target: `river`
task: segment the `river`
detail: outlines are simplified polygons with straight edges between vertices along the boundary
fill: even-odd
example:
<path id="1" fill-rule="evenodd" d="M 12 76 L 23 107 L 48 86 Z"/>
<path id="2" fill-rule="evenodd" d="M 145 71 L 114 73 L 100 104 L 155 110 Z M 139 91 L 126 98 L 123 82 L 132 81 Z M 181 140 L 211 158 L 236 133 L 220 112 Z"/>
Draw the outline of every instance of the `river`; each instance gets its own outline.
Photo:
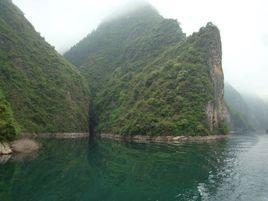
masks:
<path id="1" fill-rule="evenodd" d="M 93 142 L 86 140 L 42 140 L 43 147 L 37 154 L 26 156 L 17 156 L 12 158 L 5 164 L 0 165 L 0 201 L 144 201 L 204 201 L 268 201 L 268 134 L 260 133 L 253 133 L 241 135 L 233 135 L 228 139 L 220 141 L 206 142 L 187 142 L 175 144 L 137 143 L 118 142 L 106 140 L 100 140 Z"/>

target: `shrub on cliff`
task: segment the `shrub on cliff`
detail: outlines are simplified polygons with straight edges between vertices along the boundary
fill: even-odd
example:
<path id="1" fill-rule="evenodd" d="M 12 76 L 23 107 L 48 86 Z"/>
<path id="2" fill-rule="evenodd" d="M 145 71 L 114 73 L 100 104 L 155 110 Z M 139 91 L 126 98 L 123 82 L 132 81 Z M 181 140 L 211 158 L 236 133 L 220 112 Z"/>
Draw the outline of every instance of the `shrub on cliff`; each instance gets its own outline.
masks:
<path id="1" fill-rule="evenodd" d="M 6 100 L 1 90 L 0 91 L 0 142 L 3 141 L 8 141 L 14 139 L 19 133 L 19 129 L 17 124 L 15 120 L 14 119 L 13 113 L 11 109 L 10 105 Z"/>

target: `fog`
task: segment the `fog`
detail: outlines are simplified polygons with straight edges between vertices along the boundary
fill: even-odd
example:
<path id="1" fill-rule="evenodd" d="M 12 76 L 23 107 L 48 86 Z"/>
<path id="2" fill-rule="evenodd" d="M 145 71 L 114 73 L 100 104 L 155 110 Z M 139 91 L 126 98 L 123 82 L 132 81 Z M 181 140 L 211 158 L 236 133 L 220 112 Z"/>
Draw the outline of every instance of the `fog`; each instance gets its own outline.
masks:
<path id="1" fill-rule="evenodd" d="M 164 17 L 177 19 L 180 23 L 184 31 L 189 35 L 210 21 L 217 25 L 221 32 L 223 47 L 223 66 L 225 74 L 225 80 L 231 84 L 242 93 L 255 93 L 264 98 L 268 98 L 268 81 L 267 76 L 268 60 L 268 28 L 267 24 L 268 14 L 267 10 L 268 4 L 267 0 L 201 0 L 148 0 Z M 100 22 L 122 7 L 130 2 L 137 2 L 132 0 L 103 0 L 93 1 L 77 0 L 75 1 L 69 0 L 12 0 L 25 14 L 25 15 L 46 40 L 52 45 L 61 53 L 67 50 L 97 27 Z"/>

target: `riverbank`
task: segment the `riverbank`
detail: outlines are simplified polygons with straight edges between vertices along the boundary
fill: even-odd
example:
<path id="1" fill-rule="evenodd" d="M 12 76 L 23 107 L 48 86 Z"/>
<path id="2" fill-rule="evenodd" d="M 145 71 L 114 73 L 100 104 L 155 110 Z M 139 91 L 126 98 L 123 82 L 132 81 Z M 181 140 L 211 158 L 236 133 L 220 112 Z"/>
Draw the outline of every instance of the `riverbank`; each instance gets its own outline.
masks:
<path id="1" fill-rule="evenodd" d="M 200 136 L 158 136 L 138 135 L 131 135 L 133 136 L 127 135 L 123 135 L 109 134 L 103 133 L 101 134 L 95 134 L 98 138 L 115 140 L 118 141 L 125 141 L 146 142 L 171 142 L 192 141 L 204 141 L 221 140 L 225 139 L 229 137 L 229 135 L 220 135 Z M 43 138 L 64 139 L 72 139 L 87 138 L 91 135 L 88 133 L 40 133 L 38 134 L 24 134 L 24 136 L 26 136 L 30 138 Z"/>
<path id="2" fill-rule="evenodd" d="M 38 134 L 24 134 L 22 138 L 9 143 L 0 143 L 0 155 L 9 155 L 13 153 L 32 153 L 37 151 L 41 146 L 41 144 L 37 142 L 34 138 L 44 138 L 67 139 L 72 139 L 85 138 L 89 137 L 89 133 L 42 133 Z M 104 139 L 109 139 L 117 141 L 121 141 L 146 142 L 170 142 L 177 143 L 175 142 L 194 141 L 206 141 L 221 140 L 225 139 L 229 137 L 229 135 L 222 135 L 200 136 L 155 136 L 137 135 L 129 136 L 110 134 L 98 134 L 97 137 Z"/>
<path id="3" fill-rule="evenodd" d="M 123 141 L 142 142 L 170 142 L 177 143 L 175 142 L 194 141 L 206 141 L 223 140 L 228 138 L 230 136 L 228 135 L 221 135 L 201 136 L 151 136 L 137 135 L 129 136 L 110 134 L 99 134 L 98 136 L 103 139 L 109 139 L 119 141 Z"/>
<path id="4" fill-rule="evenodd" d="M 204 141 L 221 140 L 225 139 L 229 137 L 229 135 L 221 135 L 201 136 L 157 136 L 137 135 L 131 135 L 133 136 L 127 135 L 128 136 L 123 135 L 109 134 L 101 133 L 103 134 L 95 134 L 98 138 L 115 140 L 118 141 L 124 141 L 145 142 L 172 142 L 193 141 Z M 31 137 L 44 138 L 67 139 L 72 139 L 87 138 L 89 137 L 89 133 L 41 133 L 39 134 L 35 134 Z"/>
<path id="5" fill-rule="evenodd" d="M 48 138 L 65 139 L 72 139 L 81 138 L 85 138 L 89 137 L 89 133 L 38 133 L 40 134 L 35 134 L 35 137 L 42 138 Z"/>

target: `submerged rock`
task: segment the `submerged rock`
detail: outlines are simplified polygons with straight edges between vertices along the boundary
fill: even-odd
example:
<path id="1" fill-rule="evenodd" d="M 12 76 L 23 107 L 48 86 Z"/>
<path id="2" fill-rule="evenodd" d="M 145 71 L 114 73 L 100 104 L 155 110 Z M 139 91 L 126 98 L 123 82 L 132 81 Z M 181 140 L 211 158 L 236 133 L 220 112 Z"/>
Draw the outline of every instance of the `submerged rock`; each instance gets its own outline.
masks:
<path id="1" fill-rule="evenodd" d="M 3 165 L 7 163 L 11 157 L 10 153 L 9 155 L 0 155 L 0 165 Z"/>

